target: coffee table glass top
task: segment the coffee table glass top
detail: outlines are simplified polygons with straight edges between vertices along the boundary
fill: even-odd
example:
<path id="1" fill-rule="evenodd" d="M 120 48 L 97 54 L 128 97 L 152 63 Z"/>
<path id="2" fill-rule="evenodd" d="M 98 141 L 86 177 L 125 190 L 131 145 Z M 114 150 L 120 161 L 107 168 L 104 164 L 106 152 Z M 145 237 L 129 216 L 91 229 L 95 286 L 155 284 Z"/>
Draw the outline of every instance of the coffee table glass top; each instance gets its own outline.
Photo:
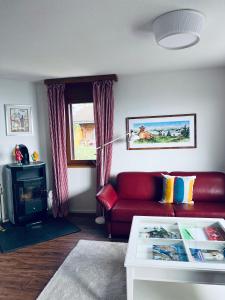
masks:
<path id="1" fill-rule="evenodd" d="M 223 270 L 225 270 L 225 224 L 223 219 L 188 218 L 158 217 L 134 217 L 128 246 L 128 250 L 125 265 L 134 264 L 144 264 L 149 265 L 157 263 L 161 264 L 180 265 L 191 267 L 190 265 L 204 269 L 208 267 Z"/>

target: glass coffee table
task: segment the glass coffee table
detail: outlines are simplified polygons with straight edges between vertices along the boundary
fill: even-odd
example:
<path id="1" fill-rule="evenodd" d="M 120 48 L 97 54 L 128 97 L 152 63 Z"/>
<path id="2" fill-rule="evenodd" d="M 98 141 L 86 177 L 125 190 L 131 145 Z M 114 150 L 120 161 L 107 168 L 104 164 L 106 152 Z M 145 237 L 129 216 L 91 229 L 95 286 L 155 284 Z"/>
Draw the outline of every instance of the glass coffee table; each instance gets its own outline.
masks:
<path id="1" fill-rule="evenodd" d="M 134 280 L 147 280 L 152 281 L 200 284 L 221 285 L 225 285 L 225 223 L 224 219 L 160 217 L 153 217 L 135 216 L 133 219 L 125 262 L 127 278 L 127 300 L 133 300 Z"/>

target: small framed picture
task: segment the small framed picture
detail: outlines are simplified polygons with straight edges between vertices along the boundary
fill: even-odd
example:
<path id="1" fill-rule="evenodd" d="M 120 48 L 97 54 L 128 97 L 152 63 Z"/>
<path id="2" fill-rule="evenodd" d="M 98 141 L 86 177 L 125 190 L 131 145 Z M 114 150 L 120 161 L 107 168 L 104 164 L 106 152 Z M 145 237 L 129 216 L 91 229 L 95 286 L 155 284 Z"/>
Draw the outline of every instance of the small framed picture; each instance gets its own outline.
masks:
<path id="1" fill-rule="evenodd" d="M 127 118 L 126 121 L 127 130 L 130 134 L 130 136 L 127 140 L 127 149 L 130 150 L 160 149 L 185 148 L 196 148 L 197 144 L 196 139 L 196 114 L 182 114 L 180 115 L 171 115 L 135 117 Z"/>
<path id="2" fill-rule="evenodd" d="M 9 135 L 30 135 L 33 133 L 32 114 L 32 107 L 29 105 L 10 105 L 6 104 L 5 107 L 6 128 L 6 134 Z"/>

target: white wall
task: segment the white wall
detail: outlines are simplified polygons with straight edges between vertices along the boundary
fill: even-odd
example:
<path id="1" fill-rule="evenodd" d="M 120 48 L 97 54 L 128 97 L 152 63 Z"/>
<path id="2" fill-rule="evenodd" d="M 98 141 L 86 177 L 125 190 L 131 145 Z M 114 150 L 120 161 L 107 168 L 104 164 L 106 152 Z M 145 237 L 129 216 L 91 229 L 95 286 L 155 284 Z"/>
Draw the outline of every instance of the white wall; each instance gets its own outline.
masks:
<path id="1" fill-rule="evenodd" d="M 225 171 L 225 135 L 224 131 L 225 125 L 225 69 L 212 69 L 159 73 L 130 76 L 119 76 L 119 81 L 114 86 L 115 104 L 114 133 L 115 138 L 126 132 L 125 121 L 125 117 L 193 113 L 197 113 L 197 149 L 192 149 L 134 150 L 126 151 L 126 143 L 124 139 L 114 143 L 113 150 L 112 174 L 113 176 L 122 171 L 131 170 L 155 171 L 190 170 L 216 170 Z M 71 196 L 71 202 L 70 209 L 76 211 L 90 211 L 95 209 L 95 173 L 93 169 L 69 169 L 69 188 Z"/>
<path id="2" fill-rule="evenodd" d="M 0 183 L 4 182 L 4 166 L 9 163 L 13 162 L 12 152 L 16 144 L 23 144 L 27 146 L 30 154 L 35 150 L 40 151 L 39 144 L 38 121 L 37 105 L 36 98 L 36 90 L 34 84 L 32 83 L 22 81 L 8 80 L 0 79 Z M 6 134 L 5 113 L 4 104 L 28 104 L 32 106 L 33 118 L 33 134 L 28 136 L 7 136 Z"/>
<path id="3" fill-rule="evenodd" d="M 27 146 L 30 153 L 35 150 L 39 150 L 38 124 L 37 106 L 36 99 L 36 92 L 34 84 L 28 82 L 9 80 L 2 80 L 1 78 L 0 83 L 0 146 L 0 165 L 2 165 L 13 162 L 12 153 L 13 149 L 16 144 L 24 144 Z M 4 104 L 27 104 L 32 106 L 33 118 L 33 134 L 28 136 L 7 136 L 6 133 L 5 115 Z"/>
<path id="4" fill-rule="evenodd" d="M 197 113 L 197 149 L 141 150 L 126 150 L 126 141 L 122 140 L 115 143 L 113 149 L 112 176 L 121 171 L 130 170 L 142 170 L 146 171 L 159 170 L 218 170 L 225 171 L 225 136 L 224 132 L 225 124 L 224 114 L 225 110 L 225 69 L 196 70 L 128 76 L 119 76 L 119 80 L 114 89 L 115 99 L 115 123 L 114 136 L 117 137 L 125 132 L 125 117 L 193 113 Z M 49 134 L 47 99 L 46 88 L 43 83 L 34 84 L 28 82 L 0 79 L 0 182 L 2 182 L 2 166 L 13 161 L 11 154 L 15 144 L 20 143 L 27 145 L 29 151 L 38 150 L 42 160 L 47 162 L 49 178 L 51 184 L 51 156 Z M 72 168 L 68 170 L 69 179 L 70 209 L 77 212 L 88 212 L 95 211 L 95 169 L 81 168 Z M 5 123 L 4 104 L 32 104 L 33 114 L 34 132 L 32 136 L 6 136 Z"/>
<path id="5" fill-rule="evenodd" d="M 96 208 L 95 193 L 96 195 L 96 173 L 94 168 L 72 168 L 68 169 L 69 186 L 70 202 L 70 210 L 76 212 L 83 212 L 90 213 L 95 212 Z"/>
<path id="6" fill-rule="evenodd" d="M 115 143 L 113 147 L 113 152 L 112 175 L 115 175 L 122 171 L 131 170 L 150 171 L 195 170 L 225 170 L 225 120 L 224 116 L 225 110 L 225 69 L 219 69 L 185 71 L 129 76 L 119 76 L 119 81 L 115 85 L 114 91 L 115 97 L 115 111 L 114 134 L 115 137 L 119 136 L 125 132 L 125 117 L 159 115 L 193 113 L 197 113 L 197 149 L 135 150 L 126 151 L 126 144 L 125 139 Z M 88 212 L 95 211 L 95 169 L 85 168 L 68 168 L 70 201 L 70 207 L 71 211 L 82 212 Z M 38 101 L 38 105 L 41 112 L 40 121 L 42 128 L 40 135 L 42 148 L 49 149 L 49 134 L 47 130 L 47 112 L 46 105 L 47 101 L 46 88 L 39 84 Z M 50 152 L 43 153 L 46 160 L 50 162 Z"/>
<path id="7" fill-rule="evenodd" d="M 119 76 L 119 81 L 115 88 L 115 107 L 114 136 L 118 136 L 125 132 L 125 118 L 128 117 L 193 113 L 197 114 L 197 149 L 174 149 L 152 150 L 126 150 L 126 145 L 125 140 L 114 144 L 113 155 L 112 174 L 116 174 L 121 171 L 130 170 L 156 171 L 189 170 L 218 170 L 225 171 L 225 136 L 224 132 L 225 124 L 225 69 L 219 69 L 185 71 L 162 73 L 157 73 L 150 75 L 124 76 Z"/>

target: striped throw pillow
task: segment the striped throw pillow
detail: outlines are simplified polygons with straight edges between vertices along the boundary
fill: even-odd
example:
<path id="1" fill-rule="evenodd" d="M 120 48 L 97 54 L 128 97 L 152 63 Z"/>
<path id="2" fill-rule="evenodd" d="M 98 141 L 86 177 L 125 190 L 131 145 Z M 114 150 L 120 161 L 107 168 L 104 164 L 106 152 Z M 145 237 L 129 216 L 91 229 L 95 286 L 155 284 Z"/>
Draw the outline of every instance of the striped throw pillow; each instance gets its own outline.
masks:
<path id="1" fill-rule="evenodd" d="M 166 175 L 162 174 L 163 178 L 163 192 L 162 203 L 173 203 L 174 193 L 174 186 L 175 176 Z"/>
<path id="2" fill-rule="evenodd" d="M 163 198 L 161 202 L 164 203 L 186 203 L 190 204 L 193 203 L 193 188 L 196 177 L 197 176 L 188 176 L 184 177 L 180 176 L 174 176 L 166 175 L 162 174 L 163 178 Z"/>
<path id="3" fill-rule="evenodd" d="M 177 203 L 189 203 L 189 204 L 193 203 L 193 188 L 196 177 L 197 176 L 187 176 L 185 177 L 177 176 L 175 180 L 174 187 L 174 202 Z"/>

